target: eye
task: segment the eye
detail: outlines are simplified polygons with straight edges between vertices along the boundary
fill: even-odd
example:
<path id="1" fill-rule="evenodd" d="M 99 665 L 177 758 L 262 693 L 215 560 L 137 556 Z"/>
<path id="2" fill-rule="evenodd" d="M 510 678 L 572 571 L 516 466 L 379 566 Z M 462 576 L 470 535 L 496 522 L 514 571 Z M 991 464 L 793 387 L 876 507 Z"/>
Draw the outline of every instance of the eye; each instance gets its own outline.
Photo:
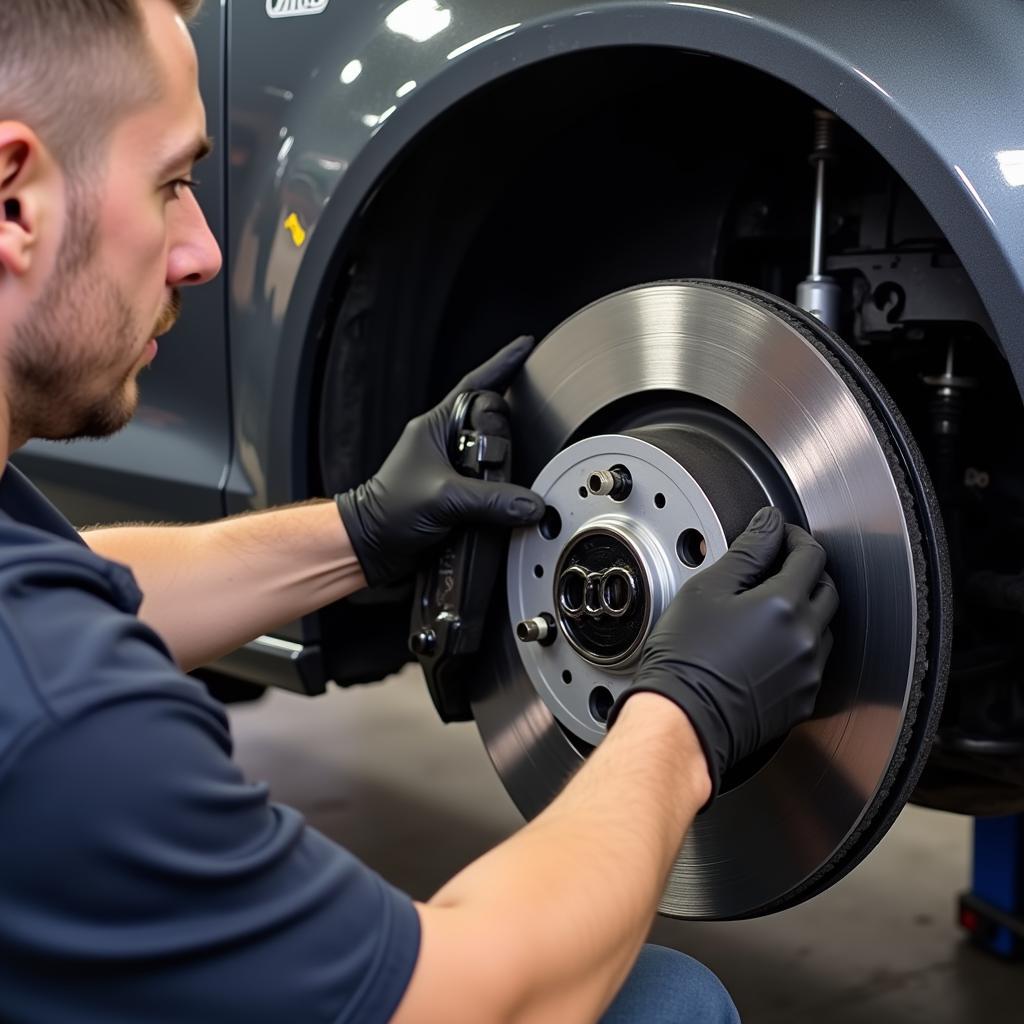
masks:
<path id="1" fill-rule="evenodd" d="M 194 193 L 200 182 L 192 178 L 179 178 L 168 183 L 165 188 L 171 190 L 174 198 L 179 200 L 182 196 L 182 190 L 187 189 Z"/>

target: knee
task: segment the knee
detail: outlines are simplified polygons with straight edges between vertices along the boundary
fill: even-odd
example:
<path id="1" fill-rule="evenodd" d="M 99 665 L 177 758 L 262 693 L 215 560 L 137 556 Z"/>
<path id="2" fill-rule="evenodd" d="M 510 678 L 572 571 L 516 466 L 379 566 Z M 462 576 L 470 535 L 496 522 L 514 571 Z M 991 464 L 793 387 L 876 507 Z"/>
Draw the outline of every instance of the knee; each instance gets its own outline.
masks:
<path id="1" fill-rule="evenodd" d="M 687 955 L 664 947 L 649 945 L 644 947 L 626 987 L 632 987 L 634 996 L 643 991 L 641 1003 L 652 1012 L 636 1016 L 638 1020 L 685 1022 L 700 1022 L 704 1024 L 739 1024 L 739 1014 L 731 997 L 720 980 L 710 969 Z"/>

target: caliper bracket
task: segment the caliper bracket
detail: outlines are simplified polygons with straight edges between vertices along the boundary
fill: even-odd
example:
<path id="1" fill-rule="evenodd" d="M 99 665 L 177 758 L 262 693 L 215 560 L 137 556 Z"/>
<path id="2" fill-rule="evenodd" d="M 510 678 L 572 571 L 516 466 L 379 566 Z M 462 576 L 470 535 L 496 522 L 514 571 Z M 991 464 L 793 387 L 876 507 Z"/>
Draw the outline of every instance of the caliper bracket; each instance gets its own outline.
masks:
<path id="1" fill-rule="evenodd" d="M 507 543 L 503 530 L 482 528 L 452 533 L 437 552 L 436 559 L 418 574 L 412 613 L 409 647 L 422 666 L 431 698 L 443 722 L 467 721 L 473 718 L 470 702 L 470 669 L 481 645 L 489 603 Z M 482 410 L 481 392 L 467 392 L 458 396 L 452 418 L 450 452 L 453 464 L 462 475 L 490 481 L 508 481 L 511 458 L 510 426 L 507 416 L 496 413 L 492 406 Z M 482 414 L 486 414 L 487 432 L 480 430 Z"/>

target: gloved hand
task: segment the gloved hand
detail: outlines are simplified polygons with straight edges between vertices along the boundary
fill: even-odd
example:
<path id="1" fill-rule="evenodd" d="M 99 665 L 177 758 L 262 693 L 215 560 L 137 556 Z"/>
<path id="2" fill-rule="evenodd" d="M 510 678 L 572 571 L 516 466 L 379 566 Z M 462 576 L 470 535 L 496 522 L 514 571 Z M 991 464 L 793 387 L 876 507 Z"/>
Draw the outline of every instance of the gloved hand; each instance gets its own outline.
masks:
<path id="1" fill-rule="evenodd" d="M 785 524 L 778 508 L 762 509 L 719 561 L 684 584 L 649 636 L 634 683 L 618 699 L 609 717 L 610 726 L 626 700 L 635 692 L 657 692 L 675 702 L 688 715 L 706 755 L 714 799 L 726 770 L 812 714 L 832 639 L 828 626 L 838 606 L 837 589 L 824 571 L 826 552 L 805 530 Z M 769 574 L 781 551 L 786 557 L 777 572 Z"/>
<path id="2" fill-rule="evenodd" d="M 381 469 L 368 482 L 336 497 L 341 516 L 367 581 L 371 586 L 395 582 L 414 574 L 423 553 L 439 544 L 453 528 L 476 525 L 516 528 L 538 522 L 544 514 L 544 500 L 526 488 L 508 483 L 487 482 L 459 474 L 450 461 L 451 422 L 457 397 L 467 391 L 485 391 L 482 407 L 489 416 L 508 416 L 508 407 L 501 395 L 534 348 L 534 339 L 521 336 L 463 379 L 439 405 L 409 422 Z"/>

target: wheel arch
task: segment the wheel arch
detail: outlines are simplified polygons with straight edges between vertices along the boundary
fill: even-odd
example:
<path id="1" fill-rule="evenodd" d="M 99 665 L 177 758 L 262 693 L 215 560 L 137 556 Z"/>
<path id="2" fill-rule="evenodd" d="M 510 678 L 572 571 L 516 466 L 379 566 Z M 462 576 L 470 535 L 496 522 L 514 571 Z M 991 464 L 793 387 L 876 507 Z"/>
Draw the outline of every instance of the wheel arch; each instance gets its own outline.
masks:
<path id="1" fill-rule="evenodd" d="M 279 336 L 304 339 L 303 343 L 278 345 L 268 434 L 275 442 L 266 462 L 266 492 L 269 502 L 306 495 L 310 486 L 311 408 L 315 407 L 316 371 L 329 338 L 324 321 L 369 203 L 407 152 L 463 101 L 506 76 L 573 53 L 606 48 L 653 46 L 724 58 L 776 78 L 832 110 L 863 137 L 915 191 L 958 254 L 989 311 L 1020 388 L 1024 380 L 1024 298 L 1022 290 L 1024 224 L 1016 191 L 1002 186 L 992 154 L 992 143 L 1013 148 L 994 111 L 1024 80 L 1003 52 L 975 54 L 989 66 L 985 85 L 957 92 L 955 82 L 939 95 L 920 69 L 941 63 L 943 55 L 914 42 L 920 13 L 914 4 L 899 5 L 890 16 L 890 37 L 905 42 L 869 61 L 878 37 L 869 23 L 831 43 L 822 31 L 800 29 L 794 20 L 697 3 L 665 3 L 655 7 L 633 3 L 580 10 L 557 10 L 515 25 L 437 67 L 392 113 L 354 158 L 312 225 L 307 250 L 297 271 Z M 960 45 L 958 63 L 972 63 L 961 36 L 950 43 Z M 945 6 L 936 18 L 949 21 L 955 16 Z M 918 75 L 906 73 L 917 57 Z M 944 34 L 937 30 L 927 37 L 931 43 Z"/>

